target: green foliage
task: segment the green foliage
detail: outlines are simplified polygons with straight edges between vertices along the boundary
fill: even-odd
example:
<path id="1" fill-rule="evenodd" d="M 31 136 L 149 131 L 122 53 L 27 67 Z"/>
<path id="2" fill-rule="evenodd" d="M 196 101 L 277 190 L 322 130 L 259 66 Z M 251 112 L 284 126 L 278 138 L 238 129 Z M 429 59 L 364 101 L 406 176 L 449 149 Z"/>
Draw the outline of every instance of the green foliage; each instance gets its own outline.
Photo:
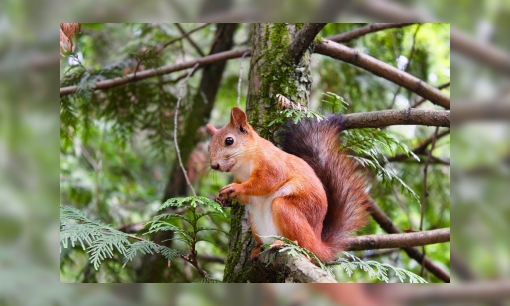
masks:
<path id="1" fill-rule="evenodd" d="M 216 245 L 215 243 L 204 238 L 198 233 L 205 231 L 217 231 L 223 233 L 228 236 L 228 233 L 218 228 L 213 228 L 203 227 L 198 224 L 200 219 L 214 215 L 220 215 L 225 216 L 225 213 L 221 205 L 205 197 L 197 196 L 189 196 L 191 197 L 172 198 L 168 200 L 159 207 L 160 211 L 169 207 L 186 207 L 190 213 L 190 218 L 186 217 L 180 214 L 170 214 L 166 213 L 155 216 L 153 220 L 146 222 L 143 226 L 149 226 L 147 234 L 154 233 L 160 231 L 173 231 L 181 236 L 173 239 L 185 243 L 191 250 L 191 252 L 195 252 L 196 244 L 201 241 L 207 242 Z M 179 220 L 182 226 L 178 227 L 169 221 L 173 219 Z M 204 211 L 200 208 L 212 209 L 214 211 Z"/>
<path id="2" fill-rule="evenodd" d="M 275 130 L 277 130 L 286 120 L 292 119 L 295 124 L 304 118 L 314 118 L 319 121 L 325 118 L 318 112 L 306 109 L 307 110 L 289 109 L 282 109 L 275 113 L 275 117 L 268 125 L 268 127 L 276 127 Z"/>
<path id="3" fill-rule="evenodd" d="M 76 36 L 72 61 L 61 60 L 61 87 L 77 85 L 77 92 L 60 98 L 60 186 L 62 207 L 72 206 L 86 212 L 90 219 L 77 213 L 62 228 L 70 237 L 63 237 L 61 252 L 61 276 L 64 281 L 140 282 L 140 276 L 146 269 L 141 261 L 132 259 L 139 254 L 159 254 L 165 268 L 164 258 L 178 258 L 180 254 L 189 254 L 192 246 L 198 247 L 197 254 L 205 253 L 224 258 L 228 251 L 237 253 L 239 249 L 228 250 L 225 235 L 218 234 L 229 230 L 230 223 L 216 203 L 194 198 L 171 200 L 166 211 L 157 211 L 168 182 L 168 175 L 175 166 L 169 161 L 174 160 L 173 143 L 175 102 L 184 71 L 137 81 L 122 86 L 101 90 L 92 90 L 97 81 L 123 76 L 134 71 L 172 64 L 201 56 L 185 39 L 169 45 L 158 56 L 153 52 L 157 46 L 161 46 L 182 35 L 173 24 L 83 24 L 82 33 Z M 398 86 L 363 69 L 326 57 L 314 54 L 310 73 L 299 68 L 276 64 L 286 45 L 279 42 L 285 29 L 279 24 L 268 45 L 272 55 L 271 67 L 258 71 L 266 78 L 273 78 L 281 90 L 274 87 L 262 88 L 269 94 L 260 98 L 273 108 L 274 93 L 280 92 L 294 100 L 307 97 L 309 113 L 292 110 L 273 112 L 258 127 L 269 139 L 285 119 L 322 118 L 323 111 L 338 113 L 363 112 L 405 106 L 417 100 L 416 95 Z M 410 158 L 402 162 L 387 163 L 386 157 L 398 152 L 410 152 L 403 144 L 413 148 L 431 134 L 431 128 L 399 126 L 380 130 L 347 131 L 343 133 L 345 145 L 361 163 L 379 176 L 370 189 L 373 197 L 398 228 L 416 228 L 422 209 L 414 196 L 423 192 L 422 165 Z M 409 56 L 413 43 L 416 48 L 407 71 L 435 86 L 449 82 L 449 24 L 422 24 L 413 40 L 418 25 L 381 31 L 350 41 L 347 45 L 394 66 L 397 56 Z M 449 166 L 431 164 L 429 170 L 427 206 L 425 213 L 425 228 L 449 226 Z M 229 119 L 225 114 L 236 102 L 240 60 L 228 61 L 214 105 L 211 123 L 223 126 Z M 197 72 L 189 81 L 178 120 L 178 136 L 189 135 L 183 130 L 199 104 L 194 99 L 201 72 Z M 231 179 L 231 174 L 212 171 L 194 184 L 198 194 L 211 197 Z M 449 244 L 427 245 L 427 257 L 448 267 L 449 262 Z M 203 51 L 207 51 L 213 41 L 215 25 L 212 24 L 190 35 Z M 162 281 L 189 281 L 183 273 L 184 261 L 176 261 L 172 266 L 172 274 L 163 276 L 168 270 L 160 268 Z M 407 256 L 383 256 L 380 261 L 417 271 L 419 267 Z M 330 24 L 321 31 L 322 37 L 352 30 L 365 24 Z M 147 221 L 143 236 L 124 236 L 114 230 L 128 224 L 142 224 Z M 222 279 L 223 265 L 203 260 L 199 263 L 213 278 Z M 242 24 L 236 34 L 236 42 L 248 46 L 252 33 L 248 24 Z M 162 248 L 151 241 L 170 230 L 175 233 L 171 248 Z M 289 75 L 304 77 L 313 84 L 311 92 L 306 92 L 287 79 Z M 250 57 L 244 59 L 241 104 L 248 93 L 246 78 L 250 70 Z M 436 143 L 435 156 L 449 159 L 449 141 Z M 97 272 L 90 264 L 93 250 L 87 239 L 98 244 L 93 255 L 101 265 Z M 375 233 L 383 231 L 373 221 L 361 233 Z M 195 145 L 188 137 L 179 141 L 182 153 L 187 141 Z M 200 24 L 181 24 L 187 32 Z M 393 184 L 404 189 L 403 193 L 394 192 Z M 366 280 L 355 273 L 349 280 Z M 436 107 L 427 102 L 421 108 Z M 92 220 L 102 220 L 101 226 Z M 398 103 L 393 103 L 398 92 Z M 70 248 L 76 244 L 83 248 Z"/>
<path id="4" fill-rule="evenodd" d="M 374 277 L 381 281 L 388 283 L 390 280 L 388 276 L 388 271 L 389 269 L 393 270 L 395 274 L 402 283 L 408 278 L 410 283 L 427 283 L 423 278 L 411 272 L 401 268 L 395 267 L 385 263 L 381 263 L 372 260 L 368 261 L 364 261 L 357 257 L 347 252 L 343 252 L 347 258 L 339 258 L 335 264 L 339 264 L 342 269 L 350 276 L 352 275 L 355 270 L 361 270 L 368 273 L 369 277 L 374 278 Z"/>
<path id="5" fill-rule="evenodd" d="M 303 255 L 303 256 L 316 262 L 321 268 L 329 273 L 333 276 L 333 270 L 324 263 L 318 259 L 318 258 L 314 253 L 309 250 L 298 245 L 293 241 L 284 237 L 280 236 L 260 236 L 263 238 L 267 238 L 281 241 L 285 243 L 279 250 L 279 252 L 287 252 L 293 256 L 299 256 Z M 264 252 L 268 251 L 272 244 L 265 244 L 262 246 L 266 249 Z"/>
<path id="6" fill-rule="evenodd" d="M 169 261 L 187 254 L 184 250 L 174 249 L 122 232 L 99 221 L 91 220 L 81 211 L 75 208 L 67 206 L 60 206 L 60 240 L 62 248 L 68 249 L 70 240 L 72 248 L 78 242 L 83 250 L 87 250 L 90 256 L 90 261 L 96 270 L 105 259 L 114 257 L 115 251 L 124 257 L 124 267 L 128 262 L 133 260 L 137 253 L 148 254 L 159 253 Z M 166 213 L 155 216 L 153 220 L 146 222 L 145 226 L 150 225 L 149 231 L 145 234 L 149 234 L 159 231 L 172 231 L 182 236 L 175 239 L 185 242 L 192 254 L 196 256 L 196 243 L 202 241 L 211 242 L 198 235 L 202 231 L 218 231 L 228 235 L 225 231 L 217 228 L 210 228 L 198 226 L 198 222 L 201 218 L 217 214 L 225 215 L 221 206 L 217 203 L 204 197 L 187 197 L 183 198 L 172 198 L 165 202 L 158 210 L 164 209 L 170 206 L 188 208 L 192 214 L 191 220 L 179 214 L 170 214 Z M 179 219 L 191 225 L 191 230 L 180 228 L 166 220 L 173 218 Z M 210 208 L 216 210 L 198 213 L 197 208 Z M 140 240 L 131 244 L 130 239 Z"/>
<path id="7" fill-rule="evenodd" d="M 399 150 L 408 156 L 411 156 L 419 162 L 419 158 L 403 143 L 379 129 L 367 128 L 361 129 L 354 129 L 342 131 L 342 140 L 344 144 L 344 148 L 357 154 L 350 156 L 358 161 L 362 166 L 374 171 L 381 180 L 384 185 L 389 188 L 397 183 L 402 186 L 402 191 L 407 193 L 418 202 L 420 197 L 400 178 L 400 174 L 394 169 L 388 161 L 386 156 L 391 155 L 395 155 Z"/>
<path id="8" fill-rule="evenodd" d="M 73 248 L 77 241 L 85 251 L 85 248 L 90 255 L 90 260 L 96 270 L 98 269 L 101 262 L 107 258 L 112 258 L 114 249 L 125 256 L 128 250 L 131 245 L 126 234 L 115 229 L 99 221 L 92 220 L 88 219 L 84 213 L 72 207 L 64 206 L 60 206 L 60 243 L 63 248 L 67 248 L 70 240 Z M 85 247 L 85 242 L 89 246 Z"/>
<path id="9" fill-rule="evenodd" d="M 329 106 L 330 110 L 331 113 L 335 114 L 347 110 L 349 103 L 345 101 L 345 99 L 339 95 L 335 93 L 331 92 L 326 92 L 325 94 L 324 92 L 324 97 L 322 100 L 322 102 Z"/>

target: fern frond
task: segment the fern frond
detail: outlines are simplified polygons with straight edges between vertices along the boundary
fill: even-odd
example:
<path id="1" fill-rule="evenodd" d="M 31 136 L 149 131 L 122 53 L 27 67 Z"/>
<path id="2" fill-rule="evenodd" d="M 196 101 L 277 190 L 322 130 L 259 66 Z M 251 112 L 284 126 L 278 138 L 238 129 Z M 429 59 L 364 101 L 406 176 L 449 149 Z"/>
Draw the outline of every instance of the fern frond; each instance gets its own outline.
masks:
<path id="1" fill-rule="evenodd" d="M 401 282 L 404 282 L 407 277 L 410 283 L 426 283 L 426 281 L 421 277 L 411 272 L 401 268 L 395 267 L 385 263 L 381 263 L 374 261 L 364 261 L 354 255 L 347 252 L 343 252 L 347 258 L 341 258 L 334 264 L 338 264 L 348 275 L 350 277 L 354 271 L 354 270 L 359 269 L 368 273 L 369 277 L 376 278 L 381 281 L 388 283 L 390 281 L 388 275 L 388 270 L 392 270 Z"/>
<path id="2" fill-rule="evenodd" d="M 99 236 L 92 242 L 87 252 L 90 254 L 90 260 L 96 270 L 98 269 L 102 261 L 107 258 L 113 258 L 113 252 L 115 248 L 121 255 L 126 256 L 127 250 L 130 245 L 128 238 L 124 233 L 120 232 L 118 233 L 112 233 L 111 235 L 107 234 Z"/>
<path id="3" fill-rule="evenodd" d="M 403 190 L 419 202 L 419 196 L 401 179 L 396 171 L 387 160 L 386 155 L 395 155 L 397 151 L 401 151 L 408 156 L 411 156 L 419 161 L 419 158 L 404 144 L 379 129 L 364 128 L 362 129 L 355 129 L 342 131 L 343 148 L 352 151 L 357 155 L 349 155 L 349 157 L 356 159 L 361 165 L 375 172 L 381 179 L 384 184 L 393 186 L 397 183 L 401 185 Z"/>
<path id="4" fill-rule="evenodd" d="M 187 197 L 181 197 L 171 198 L 166 201 L 157 210 L 162 210 L 169 207 L 190 207 L 195 208 L 199 206 L 202 207 L 212 209 L 221 214 L 225 217 L 225 212 L 222 206 L 213 200 L 206 197 L 200 196 L 191 196 Z"/>

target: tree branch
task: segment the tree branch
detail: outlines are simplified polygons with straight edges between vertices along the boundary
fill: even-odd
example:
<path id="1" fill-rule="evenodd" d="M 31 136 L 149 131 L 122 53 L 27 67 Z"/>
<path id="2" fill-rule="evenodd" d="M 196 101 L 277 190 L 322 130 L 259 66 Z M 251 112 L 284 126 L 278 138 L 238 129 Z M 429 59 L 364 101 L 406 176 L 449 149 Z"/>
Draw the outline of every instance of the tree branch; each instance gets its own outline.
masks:
<path id="1" fill-rule="evenodd" d="M 378 128 L 393 125 L 416 125 L 435 126 L 450 127 L 450 111 L 425 110 L 411 109 L 405 109 L 403 110 L 389 110 L 369 112 L 348 114 L 344 115 L 344 123 L 343 128 L 347 129 L 358 128 Z"/>
<path id="2" fill-rule="evenodd" d="M 209 25 L 209 23 L 206 23 L 196 28 L 191 30 L 188 32 L 181 31 L 182 35 L 181 36 L 171 40 L 157 47 L 155 53 L 158 54 L 162 52 L 166 47 L 178 41 L 188 37 L 191 34 Z"/>
<path id="3" fill-rule="evenodd" d="M 321 54 L 343 61 L 364 69 L 372 73 L 395 83 L 427 99 L 437 105 L 450 109 L 450 97 L 436 88 L 409 74 L 392 66 L 378 60 L 357 50 L 353 49 L 329 40 L 326 40 L 316 44 L 315 48 L 315 52 Z"/>
<path id="4" fill-rule="evenodd" d="M 307 48 L 308 48 L 322 28 L 327 24 L 325 23 L 310 23 L 304 25 L 299 31 L 291 43 L 289 47 L 288 52 L 289 58 L 293 60 L 296 65 L 300 60 Z"/>
<path id="5" fill-rule="evenodd" d="M 426 150 L 429 145 L 433 142 L 435 134 L 433 134 L 428 138 L 423 141 L 414 149 L 411 151 L 417 155 L 424 154 L 428 154 L 427 150 Z M 390 162 L 400 161 L 405 160 L 409 158 L 410 157 L 403 153 L 399 153 L 392 157 L 388 157 L 387 160 Z M 443 137 L 450 134 L 450 129 L 447 129 L 437 134 L 437 140 L 438 140 Z M 433 155 L 432 158 L 436 158 Z"/>
<path id="6" fill-rule="evenodd" d="M 300 283 L 337 283 L 337 281 L 327 272 L 314 264 L 308 259 L 303 256 L 293 256 L 287 251 L 271 250 L 260 253 L 258 260 L 254 263 L 254 267 L 259 275 L 268 275 L 268 277 L 277 278 L 285 277 L 285 282 Z M 274 254 L 275 251 L 279 253 Z"/>
<path id="7" fill-rule="evenodd" d="M 445 282 L 450 282 L 450 275 L 440 267 L 433 262 L 428 258 L 423 255 L 417 248 L 413 247 L 407 248 L 402 249 L 408 254 L 408 256 L 414 259 L 419 263 L 423 265 L 430 272 L 437 277 Z M 385 231 L 390 234 L 401 234 L 401 232 L 392 222 L 392 221 L 381 209 L 373 200 L 370 210 L 373 218 L 381 227 Z"/>
<path id="8" fill-rule="evenodd" d="M 122 85 L 144 79 L 156 76 L 168 74 L 177 71 L 188 69 L 193 67 L 198 63 L 198 68 L 210 64 L 240 57 L 245 53 L 250 51 L 250 49 L 239 49 L 212 54 L 204 57 L 186 62 L 161 67 L 137 72 L 135 77 L 134 72 L 123 77 L 119 77 L 112 79 L 97 82 L 94 90 L 101 89 L 106 89 Z M 68 95 L 77 90 L 77 85 L 60 88 L 60 96 Z"/>
<path id="9" fill-rule="evenodd" d="M 360 37 L 365 35 L 371 33 L 391 28 L 400 28 L 408 26 L 415 24 L 416 23 L 374 23 L 358 28 L 354 30 L 327 37 L 325 39 L 340 43 L 344 43 Z"/>
<path id="10" fill-rule="evenodd" d="M 445 229 L 440 229 L 408 233 L 381 235 L 373 235 L 357 236 L 346 238 L 346 242 L 348 246 L 347 250 L 349 251 L 370 250 L 375 249 L 398 248 L 402 248 L 420 246 L 439 243 L 448 242 L 450 241 L 450 228 L 443 228 Z"/>
<path id="11" fill-rule="evenodd" d="M 421 98 L 421 99 L 415 102 L 411 107 L 411 108 L 415 108 L 422 104 L 424 102 L 428 100 L 424 98 Z M 448 82 L 446 83 L 441 85 L 437 87 L 440 91 L 441 90 L 445 88 L 448 88 L 450 86 L 450 82 Z"/>

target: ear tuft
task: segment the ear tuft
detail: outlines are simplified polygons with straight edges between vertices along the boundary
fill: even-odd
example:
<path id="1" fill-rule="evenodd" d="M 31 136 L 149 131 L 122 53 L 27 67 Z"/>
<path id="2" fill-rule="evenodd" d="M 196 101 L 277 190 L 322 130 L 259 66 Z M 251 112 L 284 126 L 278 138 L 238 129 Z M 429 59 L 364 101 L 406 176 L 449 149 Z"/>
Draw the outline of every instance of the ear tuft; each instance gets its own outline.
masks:
<path id="1" fill-rule="evenodd" d="M 212 136 L 217 132 L 217 129 L 213 126 L 211 124 L 207 124 L 206 127 L 208 133 Z"/>
<path id="2" fill-rule="evenodd" d="M 247 118 L 246 113 L 239 108 L 238 107 L 234 107 L 231 111 L 231 117 L 230 124 L 232 125 L 237 129 L 241 131 L 247 130 Z"/>

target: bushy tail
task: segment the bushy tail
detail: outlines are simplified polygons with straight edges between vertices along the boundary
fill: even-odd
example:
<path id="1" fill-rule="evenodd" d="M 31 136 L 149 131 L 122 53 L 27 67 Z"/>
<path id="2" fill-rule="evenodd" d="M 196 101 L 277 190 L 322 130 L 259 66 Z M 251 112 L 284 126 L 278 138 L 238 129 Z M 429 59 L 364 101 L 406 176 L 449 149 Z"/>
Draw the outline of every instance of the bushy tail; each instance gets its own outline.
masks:
<path id="1" fill-rule="evenodd" d="M 366 218 L 370 204 L 364 171 L 360 169 L 357 162 L 340 150 L 340 141 L 339 134 L 342 128 L 342 117 L 338 115 L 332 115 L 321 121 L 313 119 L 304 119 L 296 124 L 290 122 L 286 124 L 279 130 L 277 137 L 282 150 L 299 157 L 306 161 L 313 169 L 323 184 L 327 195 L 328 207 L 322 230 L 322 241 L 336 253 L 343 250 L 347 247 L 344 242 L 347 235 L 367 223 Z"/>

